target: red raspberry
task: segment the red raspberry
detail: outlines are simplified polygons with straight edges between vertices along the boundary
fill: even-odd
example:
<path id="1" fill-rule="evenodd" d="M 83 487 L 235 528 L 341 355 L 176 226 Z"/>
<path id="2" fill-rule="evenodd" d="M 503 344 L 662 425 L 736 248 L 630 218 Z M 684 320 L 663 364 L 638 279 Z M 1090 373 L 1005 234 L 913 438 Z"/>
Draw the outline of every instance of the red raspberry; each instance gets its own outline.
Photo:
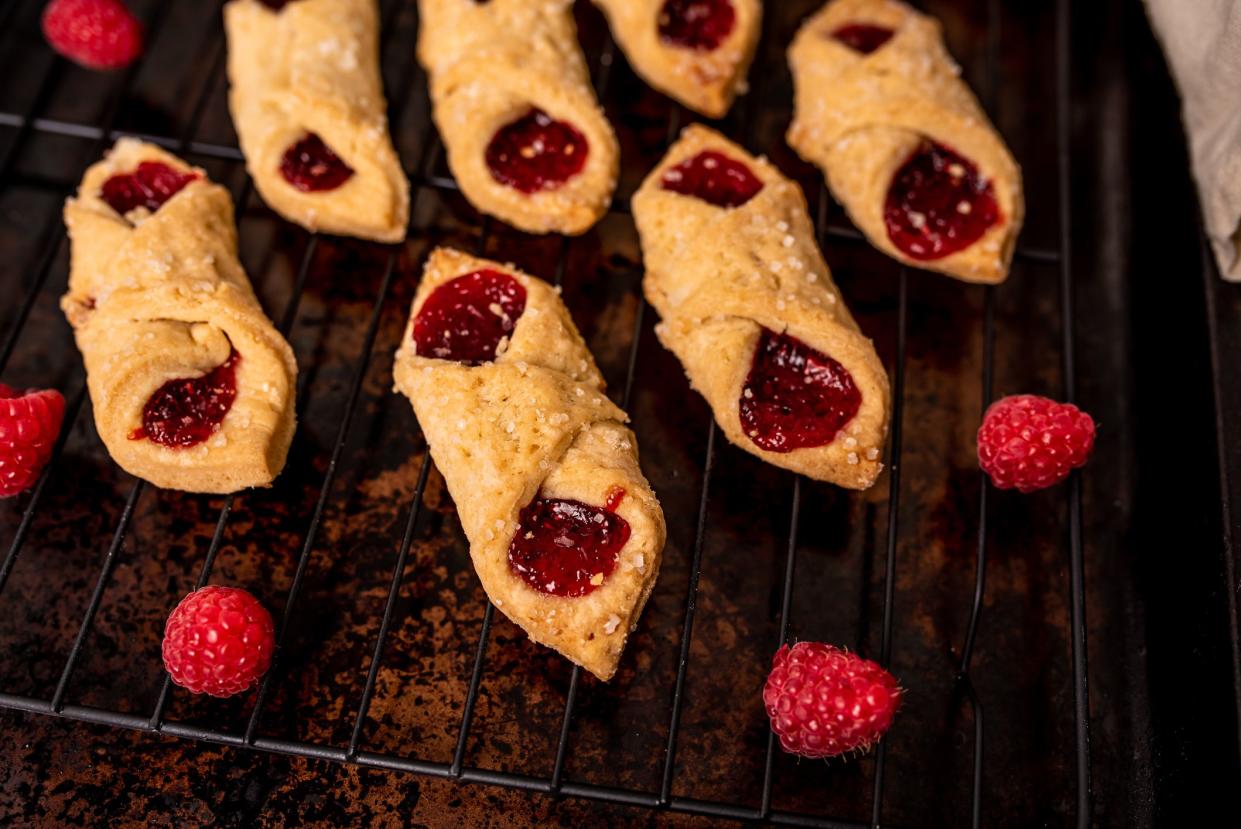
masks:
<path id="1" fill-rule="evenodd" d="M 1073 469 L 1085 465 L 1093 449 L 1097 429 L 1092 418 L 1072 404 L 1064 404 L 1036 395 L 1017 395 L 1003 398 L 992 404 L 985 414 L 977 436 L 979 464 L 998 489 L 1017 489 L 1025 493 L 1049 487 L 1064 480 Z"/>
<path id="2" fill-rule="evenodd" d="M 274 630 L 271 616 L 253 595 L 242 589 L 213 585 L 190 593 L 174 609 L 167 620 L 162 649 L 164 665 L 175 683 L 195 693 L 205 693 L 217 697 L 228 697 L 249 689 L 269 668 L 274 647 Z"/>
<path id="3" fill-rule="evenodd" d="M 34 484 L 51 455 L 62 425 L 65 402 L 60 392 L 53 390 L 33 390 L 20 394 L 8 386 L 0 383 L 0 499 L 20 494 Z"/>
<path id="4" fill-rule="evenodd" d="M 88 68 L 105 70 L 123 67 L 131 62 L 143 51 L 143 30 L 141 24 L 120 0 L 51 0 L 43 12 L 42 26 L 46 41 L 60 54 Z"/>
<path id="5" fill-rule="evenodd" d="M 782 645 L 773 658 L 773 667 L 764 686 L 763 699 L 772 727 L 785 751 L 809 758 L 825 758 L 856 750 L 866 750 L 886 732 L 900 703 L 901 691 L 895 678 L 878 664 L 831 645 L 813 642 L 799 642 L 791 647 Z"/>

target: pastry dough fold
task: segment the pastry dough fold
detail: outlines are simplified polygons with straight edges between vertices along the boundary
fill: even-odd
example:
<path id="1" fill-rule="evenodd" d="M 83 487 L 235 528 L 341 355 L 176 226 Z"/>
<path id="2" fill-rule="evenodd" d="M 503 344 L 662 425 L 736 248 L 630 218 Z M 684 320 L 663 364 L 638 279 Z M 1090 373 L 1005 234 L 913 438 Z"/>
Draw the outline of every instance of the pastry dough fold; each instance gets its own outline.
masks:
<path id="1" fill-rule="evenodd" d="M 69 290 L 61 302 L 83 356 L 97 429 L 111 456 L 122 468 L 161 487 L 197 492 L 224 493 L 269 484 L 283 467 L 295 427 L 294 396 L 297 369 L 291 349 L 264 314 L 237 257 L 232 204 L 228 192 L 162 149 L 131 139 L 121 139 L 110 153 L 86 172 L 76 198 L 68 199 L 64 213 L 72 248 Z M 236 369 L 236 396 L 215 433 L 200 444 L 177 449 L 132 436 L 141 429 L 146 402 L 168 381 L 202 376 L 228 361 L 234 350 L 239 356 Z M 133 171 L 141 162 L 157 162 L 197 177 L 152 213 L 141 207 L 122 217 L 99 196 L 104 183 L 114 175 Z"/>
<path id="2" fill-rule="evenodd" d="M 770 463 L 819 479 L 860 490 L 872 485 L 882 468 L 881 457 L 889 422 L 889 379 L 871 341 L 863 335 L 848 311 L 819 250 L 801 190 L 764 159 L 755 158 L 711 129 L 695 124 L 685 130 L 633 198 L 634 217 L 640 234 L 645 265 L 644 292 L 663 320 L 655 328 L 661 343 L 679 357 L 694 388 L 703 394 L 714 411 L 717 423 L 731 442 Z M 783 452 L 768 451 L 755 443 L 742 426 L 739 403 L 764 328 L 777 334 L 788 334 L 836 361 L 848 371 L 861 397 L 859 408 L 829 444 Z M 704 152 L 717 152 L 744 164 L 764 186 L 740 207 L 724 208 L 662 188 L 664 172 Z"/>
<path id="3" fill-rule="evenodd" d="M 228 48 L 229 101 L 234 123 L 249 171 L 261 196 L 277 213 L 309 229 L 388 242 L 404 240 L 408 219 L 409 185 L 390 139 L 378 59 L 378 10 L 376 0 L 297 0 L 275 11 L 258 0 L 231 0 L 224 9 Z M 317 135 L 354 173 L 346 182 L 331 190 L 305 193 L 285 180 L 279 168 L 287 149 L 309 134 Z"/>
<path id="4" fill-rule="evenodd" d="M 715 49 L 699 50 L 668 43 L 661 39 L 658 22 L 667 0 L 592 0 L 607 16 L 613 34 L 635 71 L 653 87 L 707 117 L 722 118 L 731 107 L 735 97 L 746 90 L 746 75 L 759 40 L 762 12 L 761 0 L 729 0 L 735 18 L 732 28 Z"/>
<path id="5" fill-rule="evenodd" d="M 454 499 L 480 580 L 493 603 L 537 642 L 553 648 L 605 681 L 613 675 L 629 633 L 634 628 L 659 571 L 665 532 L 663 513 L 639 467 L 636 440 L 625 424 L 629 418 L 606 397 L 602 377 L 557 293 L 545 283 L 507 267 L 442 248 L 432 252 L 412 308 L 410 325 L 395 360 L 396 389 L 410 399 L 435 461 Z M 602 508 L 616 491 L 625 493 L 614 513 L 629 523 L 630 533 L 609 576 L 593 592 L 570 598 L 535 590 L 513 571 L 507 558 L 522 509 L 537 497 L 572 500 Z M 516 279 L 527 292 L 526 305 L 504 350 L 493 362 L 477 366 L 419 356 L 412 335 L 414 319 L 432 291 L 452 278 L 483 269 L 500 270 Z"/>
<path id="6" fill-rule="evenodd" d="M 795 112 L 786 140 L 802 157 L 822 168 L 832 193 L 875 247 L 903 262 L 971 282 L 996 283 L 1005 280 L 1025 213 L 1020 169 L 967 85 L 960 79 L 960 69 L 945 49 L 939 22 L 896 0 L 833 0 L 804 23 L 787 52 L 795 83 Z M 911 259 L 890 241 L 884 218 L 885 199 L 896 171 L 928 140 L 951 149 L 976 164 L 981 178 L 991 184 L 1001 218 L 970 246 L 937 259 Z M 842 27 L 861 24 L 891 29 L 892 37 L 870 54 L 858 52 L 831 36 Z"/>
<path id="7" fill-rule="evenodd" d="M 420 22 L 417 56 L 429 75 L 434 118 L 446 149 L 449 165 L 464 195 L 478 209 L 530 233 L 583 234 L 605 214 L 617 181 L 619 152 L 616 137 L 595 97 L 572 17 L 572 0 L 419 0 Z M 493 137 L 501 129 L 534 110 L 573 126 L 587 139 L 588 153 L 584 167 L 558 187 L 528 194 L 495 180 L 486 162 L 486 151 Z"/>

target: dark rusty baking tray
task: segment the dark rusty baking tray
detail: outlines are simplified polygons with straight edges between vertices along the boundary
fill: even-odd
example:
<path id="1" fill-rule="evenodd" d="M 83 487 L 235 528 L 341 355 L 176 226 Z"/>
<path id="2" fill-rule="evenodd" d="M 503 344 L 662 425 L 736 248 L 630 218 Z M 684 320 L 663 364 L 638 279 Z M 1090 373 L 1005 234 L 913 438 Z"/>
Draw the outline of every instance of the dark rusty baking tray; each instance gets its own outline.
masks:
<path id="1" fill-rule="evenodd" d="M 243 260 L 268 311 L 287 328 L 301 365 L 300 428 L 285 472 L 272 489 L 224 499 L 157 491 L 116 470 L 97 440 L 85 401 L 53 468 L 34 492 L 0 505 L 0 706 L 122 727 L 68 731 L 51 718 L 5 711 L 0 820 L 103 822 L 207 802 L 207 817 L 238 825 L 275 812 L 281 821 L 519 823 L 645 822 L 650 808 L 672 823 L 677 813 L 822 825 L 1067 825 L 1180 825 L 1198 814 L 1236 825 L 1238 761 L 1231 553 L 1241 399 L 1230 357 L 1241 343 L 1241 293 L 1217 282 L 1202 252 L 1173 91 L 1138 2 L 943 0 L 923 4 L 944 21 L 950 47 L 1025 168 L 1029 216 L 1011 281 L 991 290 L 903 269 L 862 243 L 811 170 L 783 145 L 791 90 L 782 50 L 817 0 L 770 0 L 753 87 L 721 127 L 803 181 L 838 283 L 895 378 L 894 470 L 867 494 L 848 493 L 767 467 L 714 436 L 709 411 L 655 340 L 638 289 L 642 267 L 626 200 L 687 115 L 639 82 L 610 43 L 596 11 L 578 3 L 583 43 L 625 151 L 616 210 L 582 239 L 530 238 L 478 217 L 456 193 L 429 125 L 424 78 L 412 59 L 416 17 L 413 0 L 384 0 L 384 68 L 398 146 L 416 184 L 411 239 L 399 249 L 308 234 L 273 217 L 246 182 L 225 107 L 218 3 L 132 2 L 149 24 L 151 48 L 135 70 L 100 76 L 52 59 L 36 33 L 40 1 L 10 0 L 0 17 L 0 252 L 0 363 L 6 383 L 56 386 L 79 403 L 82 364 L 55 304 L 67 277 L 59 204 L 115 134 L 148 135 L 204 166 L 238 196 Z M 463 245 L 558 281 L 618 400 L 626 401 L 670 529 L 663 574 L 615 681 L 604 686 L 532 643 L 490 608 L 469 566 L 465 541 L 406 400 L 391 393 L 391 361 L 424 254 L 436 243 Z M 882 751 L 850 761 L 800 762 L 773 749 L 758 693 L 772 652 L 782 637 L 831 640 L 888 662 L 909 693 Z M 167 688 L 157 654 L 163 619 L 177 599 L 205 577 L 249 588 L 274 609 L 287 638 L 261 699 L 208 700 Z M 973 456 L 973 432 L 987 396 L 1020 391 L 1076 397 L 1102 423 L 1096 459 L 1072 485 L 1027 497 L 985 490 Z M 96 758 L 68 788 L 39 771 L 73 750 Z M 153 740 L 144 730 L 263 750 L 222 752 Z"/>

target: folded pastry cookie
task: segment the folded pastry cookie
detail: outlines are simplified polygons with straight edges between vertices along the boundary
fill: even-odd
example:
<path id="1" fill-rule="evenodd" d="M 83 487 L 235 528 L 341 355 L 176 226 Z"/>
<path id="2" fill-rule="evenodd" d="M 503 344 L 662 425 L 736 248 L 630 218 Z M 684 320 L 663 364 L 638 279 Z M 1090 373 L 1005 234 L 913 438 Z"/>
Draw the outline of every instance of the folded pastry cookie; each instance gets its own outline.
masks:
<path id="1" fill-rule="evenodd" d="M 247 167 L 261 196 L 278 214 L 310 230 L 390 242 L 405 239 L 409 205 L 409 185 L 390 139 L 378 60 L 378 0 L 231 0 L 224 9 L 228 47 L 229 103 Z"/>
<path id="2" fill-rule="evenodd" d="M 694 110 L 712 118 L 724 117 L 736 96 L 745 89 L 747 72 L 759 40 L 762 10 L 760 0 L 592 0 L 608 17 L 613 34 L 635 71 L 652 86 Z"/>
<path id="3" fill-rule="evenodd" d="M 476 208 L 530 233 L 582 234 L 605 214 L 616 184 L 619 155 L 616 138 L 596 100 L 586 64 L 577 41 L 570 0 L 419 0 L 420 21 L 418 56 L 429 76 L 433 115 L 446 148 L 449 165 L 465 197 Z"/>
<path id="4" fill-rule="evenodd" d="M 767 161 L 753 157 L 711 129 L 696 125 L 688 127 L 632 198 L 645 263 L 644 294 L 663 318 L 655 330 L 661 342 L 679 357 L 694 388 L 705 396 L 721 429 L 732 443 L 772 464 L 846 487 L 863 490 L 873 484 L 882 467 L 880 459 L 890 419 L 888 378 L 871 342 L 863 335 L 847 309 L 818 248 L 802 191 Z"/>
<path id="5" fill-rule="evenodd" d="M 545 283 L 511 268 L 442 248 L 432 252 L 413 304 L 409 326 L 395 361 L 396 389 L 410 398 L 434 460 L 454 498 L 480 580 L 492 603 L 535 639 L 605 680 L 611 677 L 658 574 L 665 537 L 663 513 L 639 467 L 635 435 L 625 426 L 627 416 L 606 398 L 602 377 L 557 292 Z"/>
<path id="6" fill-rule="evenodd" d="M 103 160 L 88 168 L 75 198 L 68 199 L 64 213 L 71 245 L 69 288 L 61 303 L 83 356 L 97 430 L 113 459 L 128 472 L 164 488 L 221 494 L 270 483 L 283 467 L 294 430 L 296 365 L 291 349 L 263 313 L 237 257 L 232 201 L 227 191 L 174 156 L 152 145 L 122 138 Z"/>
<path id="7" fill-rule="evenodd" d="M 900 261 L 970 282 L 999 283 L 1006 278 L 1024 213 L 1021 173 L 1007 148 L 960 76 L 960 71 L 944 47 L 938 22 L 895 0 L 833 0 L 803 25 L 788 52 L 795 83 L 795 115 L 786 138 L 799 155 L 823 168 L 831 192 L 874 246 Z"/>

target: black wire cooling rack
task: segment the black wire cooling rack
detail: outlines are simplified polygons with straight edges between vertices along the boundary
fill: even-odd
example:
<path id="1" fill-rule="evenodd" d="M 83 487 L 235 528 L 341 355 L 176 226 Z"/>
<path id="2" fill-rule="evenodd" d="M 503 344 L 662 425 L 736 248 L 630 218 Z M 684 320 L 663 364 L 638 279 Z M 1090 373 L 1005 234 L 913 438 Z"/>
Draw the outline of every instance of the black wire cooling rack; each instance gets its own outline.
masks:
<path id="1" fill-rule="evenodd" d="M 240 732 L 204 727 L 167 718 L 171 681 L 166 677 L 153 710 L 144 715 L 70 703 L 66 697 L 146 483 L 134 482 L 119 517 L 75 637 L 51 694 L 36 696 L 0 693 L 0 707 L 251 749 L 536 792 L 724 818 L 818 827 L 878 826 L 883 822 L 886 744 L 877 747 L 869 824 L 772 809 L 776 748 L 773 734 L 767 741 L 760 803 L 747 805 L 673 795 L 675 761 L 696 608 L 716 443 L 715 422 L 708 425 L 700 496 L 668 732 L 658 790 L 633 790 L 568 780 L 565 771 L 578 696 L 580 669 L 572 669 L 551 775 L 533 776 L 469 766 L 465 758 L 495 611 L 487 604 L 474 656 L 452 761 L 434 762 L 366 750 L 363 733 L 432 464 L 426 454 L 407 513 L 388 592 L 347 747 L 262 736 L 259 730 L 294 615 L 307 610 L 298 606 L 307 565 L 317 539 L 372 356 L 381 311 L 389 295 L 399 251 L 388 253 L 360 350 L 352 366 L 347 400 L 314 508 L 306 519 L 301 551 L 278 625 L 275 664 L 260 686 L 246 725 Z M 133 134 L 184 156 L 242 164 L 237 147 L 198 140 L 200 122 L 223 68 L 225 49 L 219 26 L 203 35 L 211 70 L 203 76 L 184 128 L 174 134 L 139 134 L 118 129 L 140 62 L 116 76 L 102 117 L 90 124 L 46 117 L 43 110 L 67 68 L 57 59 L 32 82 L 36 91 L 22 112 L 0 112 L 0 127 L 8 134 L 0 154 L 0 190 L 13 184 L 15 160 L 26 145 L 50 134 L 89 143 L 92 163 L 115 138 Z M 1018 247 L 1017 260 L 1059 276 L 1059 322 L 1062 332 L 1062 398 L 1072 402 L 1076 396 L 1070 186 L 1070 3 L 1056 0 L 1054 66 L 1059 241 L 1055 249 Z M 1067 523 L 1062 542 L 1067 563 L 1071 634 L 1076 825 L 1089 825 L 1092 807 L 1081 496 L 1077 473 L 1066 488 Z M 901 621 L 894 599 L 897 569 L 908 308 L 907 273 L 899 272 L 887 515 L 880 663 L 890 663 L 893 629 Z M 968 787 L 973 826 L 981 825 L 986 730 L 983 701 L 975 691 L 971 671 L 982 616 L 988 552 L 988 485 L 979 488 L 975 583 L 971 594 L 960 597 L 969 618 L 955 679 L 973 714 L 972 777 Z M 0 350 L 0 373 L 21 344 L 26 322 L 65 245 L 63 229 L 53 233 L 28 270 L 33 274 Z M 787 557 L 783 572 L 779 640 L 786 641 L 796 572 L 803 485 L 797 480 L 788 507 Z M 455 192 L 456 182 L 434 172 L 441 148 L 428 122 L 420 159 L 407 172 L 414 188 L 414 217 L 421 198 L 430 191 Z M 27 540 L 63 446 L 63 436 L 52 462 L 35 487 L 0 566 L 1 592 Z M 1002 0 L 987 0 L 986 78 L 979 91 L 992 112 L 999 92 L 1000 34 L 1004 13 Z M 997 287 L 981 287 L 983 308 L 981 391 L 984 408 L 992 397 Z M 278 313 L 278 327 L 286 334 L 295 321 L 315 250 L 331 241 L 312 235 L 302 256 L 288 304 Z M 235 501 L 226 497 L 196 583 L 200 588 L 209 581 Z M 817 228 L 821 239 L 865 244 L 857 230 L 827 222 L 829 195 L 818 192 Z M 642 301 L 636 318 L 621 402 L 627 408 L 634 388 L 645 307 Z M 607 97 L 615 48 L 610 39 L 594 58 L 594 80 L 600 99 Z M 146 24 L 151 44 L 161 36 L 172 3 L 156 3 Z M 0 38 L 10 37 L 17 12 L 30 3 L 10 2 L 0 12 Z M 82 409 L 85 384 L 68 394 L 65 436 Z M 553 279 L 558 286 L 564 277 L 572 240 L 562 238 Z M 399 7 L 410 0 L 382 3 L 385 36 Z M 251 202 L 253 186 L 248 178 L 234 196 L 238 206 Z M 676 109 L 666 129 L 669 142 L 679 130 L 683 114 Z M 491 221 L 482 219 L 477 244 L 481 253 L 491 232 Z M 393 125 L 409 96 L 393 100 Z M 627 214 L 627 204 L 618 201 L 612 212 Z M 408 78 L 418 72 L 411 53 Z M 758 105 L 746 97 L 739 107 Z"/>

